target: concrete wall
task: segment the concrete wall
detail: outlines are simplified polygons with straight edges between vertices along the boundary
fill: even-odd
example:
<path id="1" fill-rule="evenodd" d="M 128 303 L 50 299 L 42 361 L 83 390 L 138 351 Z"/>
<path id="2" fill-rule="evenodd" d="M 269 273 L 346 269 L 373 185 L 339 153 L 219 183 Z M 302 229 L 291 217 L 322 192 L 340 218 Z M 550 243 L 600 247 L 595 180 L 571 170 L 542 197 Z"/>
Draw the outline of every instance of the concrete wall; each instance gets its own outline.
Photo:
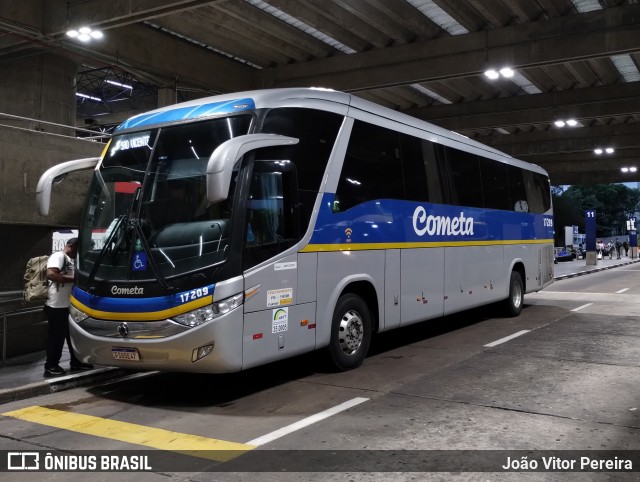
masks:
<path id="1" fill-rule="evenodd" d="M 55 229 L 77 227 L 83 206 L 91 172 L 73 173 L 53 188 L 50 213 L 46 218 L 37 212 L 35 192 L 39 178 L 49 167 L 68 160 L 99 156 L 105 145 L 75 138 L 75 129 L 48 124 L 54 123 L 66 126 L 75 126 L 76 106 L 75 86 L 77 67 L 75 60 L 48 52 L 40 52 L 13 59 L 6 59 L 0 65 L 0 161 L 0 267 L 0 291 L 22 291 L 22 278 L 26 262 L 30 257 L 51 253 L 51 234 Z M 46 10 L 45 2 L 31 2 L 33 9 L 28 12 L 36 18 Z M 19 119 L 9 116 L 20 116 L 28 119 Z"/>
<path id="2" fill-rule="evenodd" d="M 79 219 L 85 195 L 91 175 L 91 171 L 69 174 L 65 180 L 53 188 L 50 214 L 46 218 L 37 213 L 35 196 L 38 179 L 48 168 L 63 161 L 100 155 L 104 148 L 104 144 L 39 132 L 21 130 L 0 126 L 0 224 L 27 224 L 31 225 L 76 227 Z"/>
<path id="3" fill-rule="evenodd" d="M 49 167 L 65 160 L 101 155 L 103 144 L 36 132 L 32 132 L 0 127 L 0 263 L 3 267 L 0 271 L 0 291 L 22 290 L 22 277 L 26 261 L 31 257 L 51 252 L 51 235 L 54 230 L 62 228 L 77 228 L 84 203 L 85 196 L 91 175 L 91 171 L 69 174 L 65 180 L 53 187 L 50 215 L 45 217 L 36 212 L 36 188 L 39 177 Z"/>
<path id="4" fill-rule="evenodd" d="M 2 119 L 2 124 L 9 124 L 25 128 L 74 136 L 71 130 L 36 122 L 41 120 L 69 126 L 76 123 L 76 86 L 77 67 L 75 62 L 66 57 L 50 54 L 40 54 L 10 61 L 6 61 L 1 64 L 0 87 L 0 112 L 35 119 L 34 123 L 13 119 Z"/>

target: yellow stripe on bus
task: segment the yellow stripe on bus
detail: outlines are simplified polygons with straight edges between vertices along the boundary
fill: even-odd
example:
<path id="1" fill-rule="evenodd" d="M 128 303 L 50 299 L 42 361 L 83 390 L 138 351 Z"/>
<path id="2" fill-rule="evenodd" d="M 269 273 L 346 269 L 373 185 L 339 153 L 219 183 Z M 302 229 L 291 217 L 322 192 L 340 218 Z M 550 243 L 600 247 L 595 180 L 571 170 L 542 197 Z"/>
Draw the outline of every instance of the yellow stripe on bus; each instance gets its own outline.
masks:
<path id="1" fill-rule="evenodd" d="M 213 297 L 209 296 L 183 304 L 179 306 L 165 310 L 150 312 L 111 312 L 96 310 L 90 308 L 79 301 L 75 297 L 71 296 L 70 303 L 79 310 L 94 318 L 100 319 L 124 321 L 150 321 L 167 319 L 211 304 Z"/>
<path id="2" fill-rule="evenodd" d="M 187 434 L 130 423 L 112 420 L 37 406 L 4 413 L 1 415 L 44 425 L 70 431 L 153 448 L 161 450 L 170 451 L 206 459 L 223 462 L 233 459 L 255 448 L 251 445 Z"/>
<path id="3" fill-rule="evenodd" d="M 426 248 L 449 247 L 486 246 L 520 245 L 533 244 L 553 244 L 553 239 L 538 239 L 534 240 L 512 240 L 482 241 L 436 242 L 409 242 L 387 243 L 353 243 L 331 244 L 309 244 L 299 252 L 317 252 L 340 251 L 376 250 L 391 249 L 405 249 Z"/>

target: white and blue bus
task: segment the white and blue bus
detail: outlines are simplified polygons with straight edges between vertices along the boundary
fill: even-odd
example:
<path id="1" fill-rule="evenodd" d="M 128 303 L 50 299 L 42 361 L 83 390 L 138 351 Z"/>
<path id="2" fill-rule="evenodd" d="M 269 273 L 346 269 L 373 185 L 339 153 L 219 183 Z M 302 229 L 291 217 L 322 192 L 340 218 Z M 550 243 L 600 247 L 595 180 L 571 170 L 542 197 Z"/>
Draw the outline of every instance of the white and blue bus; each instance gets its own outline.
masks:
<path id="1" fill-rule="evenodd" d="M 130 119 L 119 126 L 101 157 L 71 161 L 52 167 L 42 177 L 37 191 L 41 213 L 48 212 L 52 181 L 68 171 L 95 169 L 80 225 L 76 280 L 71 301 L 70 328 L 73 348 L 83 362 L 139 369 L 222 373 L 238 371 L 324 347 L 338 369 L 350 369 L 363 363 L 373 334 L 499 301 L 511 316 L 520 314 L 525 293 L 541 290 L 553 281 L 553 223 L 549 178 L 543 168 L 518 160 L 465 137 L 345 93 L 319 89 L 276 89 L 215 96 L 159 109 Z"/>

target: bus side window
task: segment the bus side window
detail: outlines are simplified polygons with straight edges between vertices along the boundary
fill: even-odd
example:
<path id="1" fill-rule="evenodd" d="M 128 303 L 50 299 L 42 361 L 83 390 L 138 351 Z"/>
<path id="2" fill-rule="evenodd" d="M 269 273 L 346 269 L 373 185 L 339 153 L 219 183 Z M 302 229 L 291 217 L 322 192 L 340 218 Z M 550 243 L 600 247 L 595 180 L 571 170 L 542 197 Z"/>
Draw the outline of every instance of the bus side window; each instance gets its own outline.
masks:
<path id="1" fill-rule="evenodd" d="M 484 206 L 479 159 L 476 155 L 468 152 L 445 146 L 446 158 L 449 170 L 451 197 L 450 202 L 457 205 L 482 208 Z"/>
<path id="2" fill-rule="evenodd" d="M 515 210 L 516 203 L 521 200 L 528 201 L 523 174 L 525 171 L 514 166 L 508 166 L 509 195 L 510 201 L 510 209 Z"/>
<path id="3" fill-rule="evenodd" d="M 548 180 L 545 176 L 531 171 L 524 171 L 524 180 L 530 212 L 537 213 L 544 213 L 550 209 L 550 195 L 549 197 L 550 188 Z"/>
<path id="4" fill-rule="evenodd" d="M 490 209 L 512 210 L 513 206 L 510 205 L 509 200 L 507 165 L 501 162 L 490 159 L 480 158 L 484 203 L 484 207 Z"/>
<path id="5" fill-rule="evenodd" d="M 308 226 L 319 189 L 325 174 L 326 166 L 344 117 L 336 113 L 297 107 L 273 108 L 266 114 L 261 131 L 267 133 L 272 133 L 289 136 L 299 139 L 297 144 L 290 146 L 266 149 L 261 156 L 271 156 L 270 159 L 286 159 L 291 161 L 295 166 L 299 223 L 304 231 Z"/>
<path id="6" fill-rule="evenodd" d="M 400 156 L 399 136 L 397 132 L 360 121 L 355 121 L 352 131 L 336 193 L 336 202 L 332 208 L 333 212 L 342 212 L 357 205 L 370 201 L 381 199 L 404 199 L 404 186 Z"/>
<path id="7" fill-rule="evenodd" d="M 282 160 L 255 160 L 247 203 L 245 245 L 245 270 L 276 255 L 296 243 L 299 239 L 297 222 L 295 168 L 291 162 Z"/>
<path id="8" fill-rule="evenodd" d="M 434 157 L 433 148 L 430 153 L 428 147 L 422 139 L 404 134 L 400 134 L 401 151 L 402 159 L 402 170 L 405 189 L 405 198 L 412 201 L 425 202 L 430 202 L 430 191 L 427 179 L 427 171 L 429 168 L 429 162 L 433 163 Z"/>

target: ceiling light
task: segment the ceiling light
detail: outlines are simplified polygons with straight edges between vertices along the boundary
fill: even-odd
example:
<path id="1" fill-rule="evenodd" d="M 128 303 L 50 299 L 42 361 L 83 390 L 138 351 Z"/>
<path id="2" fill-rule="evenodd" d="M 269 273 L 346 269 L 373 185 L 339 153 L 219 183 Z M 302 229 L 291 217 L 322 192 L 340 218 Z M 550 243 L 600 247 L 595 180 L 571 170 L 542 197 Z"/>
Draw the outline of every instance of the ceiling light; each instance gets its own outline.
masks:
<path id="1" fill-rule="evenodd" d="M 110 80 L 105 80 L 105 82 L 125 89 L 133 90 L 133 86 Z"/>
<path id="2" fill-rule="evenodd" d="M 93 39 L 102 39 L 105 35 L 99 30 L 94 30 L 88 26 L 84 26 L 77 29 L 71 29 L 66 32 L 66 35 L 71 38 L 75 38 L 83 42 L 87 42 Z"/>
<path id="3" fill-rule="evenodd" d="M 621 170 L 621 172 L 625 173 L 629 172 L 629 168 L 625 167 L 622 167 Z"/>
<path id="4" fill-rule="evenodd" d="M 606 153 L 609 154 L 610 154 L 614 152 L 614 148 L 610 147 L 607 147 L 605 150 Z"/>
<path id="5" fill-rule="evenodd" d="M 97 97 L 84 94 L 80 93 L 76 93 L 76 96 L 84 99 L 88 99 L 100 102 L 103 100 Z"/>
<path id="6" fill-rule="evenodd" d="M 633 166 L 629 168 L 630 173 L 631 172 L 635 172 L 637 171 L 637 167 Z"/>
<path id="7" fill-rule="evenodd" d="M 602 154 L 603 152 L 604 151 L 600 148 L 596 148 L 595 150 L 594 148 L 594 153 L 598 155 Z"/>
<path id="8" fill-rule="evenodd" d="M 508 67 L 503 67 L 505 68 L 500 69 L 500 74 L 505 77 L 508 78 L 509 78 L 513 77 L 515 73 L 514 70 Z"/>
<path id="9" fill-rule="evenodd" d="M 491 69 L 484 72 L 485 76 L 492 80 L 499 78 L 499 76 L 498 72 L 492 69 Z"/>
<path id="10" fill-rule="evenodd" d="M 485 76 L 492 80 L 498 79 L 501 75 L 506 78 L 511 78 L 515 75 L 515 71 L 509 67 L 504 67 L 499 70 L 499 72 L 494 69 L 490 69 L 484 72 Z"/>
<path id="11" fill-rule="evenodd" d="M 564 119 L 559 119 L 555 121 L 554 122 L 555 125 L 560 128 L 565 126 L 566 125 L 571 126 L 569 127 L 574 127 L 578 125 L 578 121 L 577 120 L 572 118 L 573 119 L 562 120 Z"/>

